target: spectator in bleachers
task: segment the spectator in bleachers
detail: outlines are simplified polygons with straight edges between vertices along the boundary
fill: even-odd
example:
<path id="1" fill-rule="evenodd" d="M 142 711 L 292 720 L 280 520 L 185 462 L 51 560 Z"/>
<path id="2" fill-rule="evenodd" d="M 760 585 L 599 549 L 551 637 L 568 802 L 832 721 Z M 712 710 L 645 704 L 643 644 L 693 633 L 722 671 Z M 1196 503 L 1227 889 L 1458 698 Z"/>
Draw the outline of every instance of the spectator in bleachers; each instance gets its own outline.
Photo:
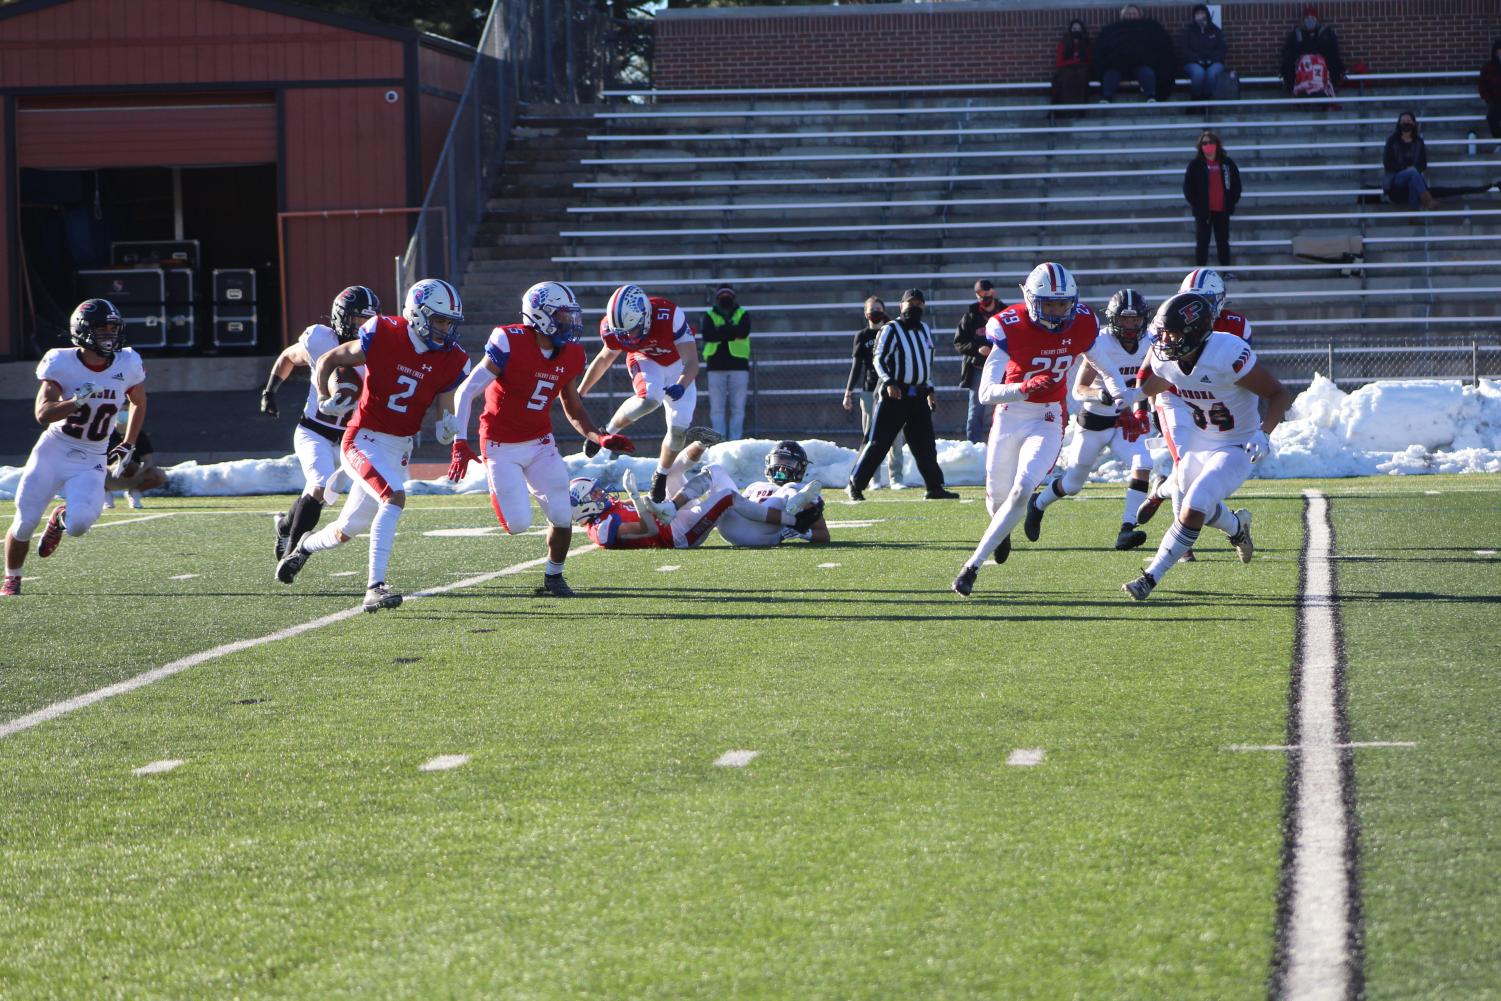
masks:
<path id="1" fill-rule="evenodd" d="M 751 322 L 747 311 L 737 303 L 735 290 L 730 285 L 723 285 L 715 292 L 715 302 L 705 314 L 700 329 L 704 338 L 703 358 L 706 364 L 710 402 L 710 422 L 715 431 L 727 439 L 740 439 L 743 435 L 749 376 Z"/>
<path id="2" fill-rule="evenodd" d="M 889 321 L 884 301 L 872 295 L 864 303 L 866 326 L 855 333 L 851 366 L 843 399 L 843 410 L 852 411 L 858 398 L 862 428 L 862 445 L 869 440 L 874 412 L 874 395 L 879 381 L 873 361 L 873 346 L 880 331 Z M 900 487 L 902 480 L 904 438 L 899 435 L 892 447 L 887 463 L 891 486 Z"/>
<path id="3" fill-rule="evenodd" d="M 1199 135 L 1196 154 L 1186 169 L 1183 184 L 1184 196 L 1191 208 L 1195 219 L 1195 267 L 1207 265 L 1209 233 L 1213 229 L 1220 268 L 1228 267 L 1231 262 L 1229 244 L 1229 220 L 1243 192 L 1238 167 L 1227 155 L 1216 133 L 1207 129 Z"/>
<path id="4" fill-rule="evenodd" d="M 1172 38 L 1165 28 L 1156 20 L 1144 17 L 1138 5 L 1129 4 L 1121 9 L 1120 19 L 1105 26 L 1101 31 L 1094 51 L 1094 68 L 1101 78 L 1101 103 L 1109 103 L 1114 97 L 1124 75 L 1133 76 L 1139 83 L 1143 94 L 1148 101 L 1165 100 L 1171 90 L 1176 73 L 1177 65 Z"/>
<path id="5" fill-rule="evenodd" d="M 1087 99 L 1089 74 L 1093 50 L 1086 27 L 1081 19 L 1074 18 L 1057 46 L 1055 58 L 1055 72 L 1052 79 L 1051 100 L 1053 104 L 1081 104 Z M 1071 116 L 1079 112 L 1072 111 L 1065 114 Z"/>
<path id="6" fill-rule="evenodd" d="M 985 332 L 987 323 L 1002 307 L 992 282 L 981 278 L 974 285 L 975 302 L 969 305 L 955 328 L 954 344 L 961 357 L 960 386 L 966 390 L 968 397 L 965 431 L 966 440 L 973 443 L 982 443 L 987 440 L 989 407 L 979 402 L 978 393 L 980 379 L 986 357 L 990 350 L 990 344 Z"/>
<path id="7" fill-rule="evenodd" d="M 1501 39 L 1497 39 L 1492 46 L 1490 60 L 1480 69 L 1478 86 L 1480 95 L 1487 107 L 1487 122 L 1493 138 L 1501 139 Z"/>
<path id="8" fill-rule="evenodd" d="M 1405 203 L 1411 208 L 1435 209 L 1439 204 L 1430 192 L 1424 173 L 1427 167 L 1426 147 L 1418 128 L 1415 115 L 1409 111 L 1403 111 L 1399 116 L 1394 132 L 1386 140 L 1383 156 L 1383 164 L 1385 175 L 1384 190 L 1393 204 Z"/>
<path id="9" fill-rule="evenodd" d="M 1288 90 L 1295 96 L 1335 97 L 1335 84 L 1344 82 L 1345 67 L 1340 54 L 1338 39 L 1333 29 L 1319 21 L 1316 7 L 1311 5 L 1304 8 L 1302 21 L 1290 31 L 1285 40 L 1281 57 L 1281 76 Z"/>
<path id="10" fill-rule="evenodd" d="M 1225 72 L 1226 44 L 1221 28 L 1213 22 L 1208 6 L 1201 3 L 1193 8 L 1191 21 L 1183 28 L 1180 41 L 1180 56 L 1190 83 L 1189 96 L 1191 100 L 1206 100 L 1213 97 L 1217 82 Z"/>

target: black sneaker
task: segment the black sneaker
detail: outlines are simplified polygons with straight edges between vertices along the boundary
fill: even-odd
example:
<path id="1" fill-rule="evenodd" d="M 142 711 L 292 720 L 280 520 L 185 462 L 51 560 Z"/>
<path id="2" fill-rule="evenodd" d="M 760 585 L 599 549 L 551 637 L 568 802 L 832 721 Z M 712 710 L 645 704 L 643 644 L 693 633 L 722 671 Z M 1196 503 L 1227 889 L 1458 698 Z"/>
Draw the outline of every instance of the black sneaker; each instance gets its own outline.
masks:
<path id="1" fill-rule="evenodd" d="M 946 500 L 959 499 L 960 495 L 956 492 L 939 486 L 939 488 L 926 490 L 925 499 L 934 500 Z"/>
<path id="2" fill-rule="evenodd" d="M 1150 595 L 1157 584 L 1156 579 L 1144 570 L 1137 579 L 1122 585 L 1122 590 L 1135 600 L 1140 601 L 1144 600 Z"/>
<path id="3" fill-rule="evenodd" d="M 719 444 L 726 440 L 725 437 L 711 427 L 694 425 L 684 431 L 685 443 L 699 443 L 707 447 Z"/>
<path id="4" fill-rule="evenodd" d="M 385 582 L 376 582 L 368 587 L 362 606 L 367 613 L 373 613 L 382 609 L 399 607 L 403 601 L 403 596 L 399 593 L 394 592 Z"/>
<path id="5" fill-rule="evenodd" d="M 562 573 L 556 574 L 544 574 L 544 583 L 538 590 L 539 594 L 562 598 L 572 598 L 578 596 L 567 583 Z"/>
<path id="6" fill-rule="evenodd" d="M 275 573 L 276 579 L 284 584 L 291 584 L 306 562 L 311 554 L 302 549 L 302 543 L 312 532 L 303 534 L 278 563 Z"/>
<path id="7" fill-rule="evenodd" d="M 846 487 L 846 494 L 851 501 L 860 502 L 866 499 L 862 488 L 858 486 L 851 480 Z"/>
<path id="8" fill-rule="evenodd" d="M 602 447 L 598 442 L 586 440 L 583 446 L 583 452 L 587 458 L 592 458 L 598 455 Z"/>
<path id="9" fill-rule="evenodd" d="M 284 557 L 290 540 L 288 536 L 291 527 L 284 514 L 277 516 L 275 520 L 275 556 L 278 563 Z"/>
<path id="10" fill-rule="evenodd" d="M 951 585 L 953 591 L 965 597 L 970 595 L 976 581 L 978 570 L 974 567 L 966 565 Z"/>
<path id="11" fill-rule="evenodd" d="M 1147 534 L 1131 525 L 1123 524 L 1115 542 L 1114 548 L 1119 551 L 1135 549 L 1143 544 L 1147 538 Z"/>
<path id="12" fill-rule="evenodd" d="M 1023 527 L 1025 536 L 1029 542 L 1037 542 L 1040 537 L 1040 527 L 1045 513 L 1044 509 L 1037 505 L 1037 495 L 1035 494 L 1029 498 Z"/>
<path id="13" fill-rule="evenodd" d="M 667 475 L 659 472 L 655 472 L 652 477 L 650 492 L 649 496 L 652 502 L 658 504 L 665 502 L 668 477 Z"/>
<path id="14" fill-rule="evenodd" d="M 1011 536 L 1008 534 L 1002 541 L 993 554 L 993 560 L 997 565 L 1004 564 L 1009 557 L 1012 547 Z"/>

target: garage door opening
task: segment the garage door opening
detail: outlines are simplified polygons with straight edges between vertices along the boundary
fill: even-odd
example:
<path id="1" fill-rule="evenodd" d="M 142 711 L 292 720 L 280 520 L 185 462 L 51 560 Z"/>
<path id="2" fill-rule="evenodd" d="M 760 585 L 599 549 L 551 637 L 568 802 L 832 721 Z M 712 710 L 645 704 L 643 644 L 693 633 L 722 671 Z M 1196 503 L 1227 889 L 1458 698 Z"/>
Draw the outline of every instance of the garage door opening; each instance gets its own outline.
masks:
<path id="1" fill-rule="evenodd" d="M 144 167 L 67 170 L 25 168 L 20 169 L 20 301 L 28 346 L 35 355 L 68 342 L 67 322 L 75 304 L 91 296 L 109 297 L 126 315 L 128 342 L 154 356 L 273 352 L 281 346 L 276 171 L 273 164 L 219 167 Z"/>

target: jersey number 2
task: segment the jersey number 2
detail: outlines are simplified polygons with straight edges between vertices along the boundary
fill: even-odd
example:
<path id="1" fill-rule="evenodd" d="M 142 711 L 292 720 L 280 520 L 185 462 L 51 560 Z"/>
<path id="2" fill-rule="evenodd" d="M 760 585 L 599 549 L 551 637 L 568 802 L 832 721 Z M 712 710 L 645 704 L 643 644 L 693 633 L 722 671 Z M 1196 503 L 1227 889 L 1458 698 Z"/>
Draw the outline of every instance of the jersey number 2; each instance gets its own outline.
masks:
<path id="1" fill-rule="evenodd" d="M 394 411 L 405 414 L 408 410 L 408 406 L 405 401 L 409 400 L 416 391 L 419 385 L 418 380 L 410 376 L 400 374 L 397 378 L 398 385 L 404 387 L 401 391 L 389 397 L 387 403 L 388 407 Z"/>
<path id="2" fill-rule="evenodd" d="M 526 409 L 533 410 L 545 410 L 550 401 L 550 393 L 557 384 L 554 380 L 539 379 L 533 393 L 526 405 Z"/>

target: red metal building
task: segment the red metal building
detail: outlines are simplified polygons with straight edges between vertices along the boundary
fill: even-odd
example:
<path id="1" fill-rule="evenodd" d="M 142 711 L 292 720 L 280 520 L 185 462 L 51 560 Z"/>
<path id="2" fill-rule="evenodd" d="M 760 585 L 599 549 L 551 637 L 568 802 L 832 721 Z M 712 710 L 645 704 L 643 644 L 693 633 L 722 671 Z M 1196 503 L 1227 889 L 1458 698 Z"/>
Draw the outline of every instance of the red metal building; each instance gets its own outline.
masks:
<path id="1" fill-rule="evenodd" d="M 37 301 L 37 275 L 55 275 L 96 243 L 106 197 L 121 205 L 110 238 L 199 238 L 196 228 L 212 234 L 213 260 L 228 267 L 236 254 L 249 257 L 284 305 L 292 333 L 325 311 L 333 295 L 348 283 L 370 284 L 388 305 L 394 300 L 393 258 L 403 250 L 418 206 L 471 67 L 473 49 L 444 39 L 271 0 L 30 0 L 0 8 L 0 309 L 0 359 L 26 354 L 23 330 Z M 261 350 L 276 349 L 286 338 L 279 307 L 260 310 Z M 155 209 L 129 197 L 133 183 L 169 191 Z M 285 223 L 284 260 L 265 260 L 279 224 Z"/>

